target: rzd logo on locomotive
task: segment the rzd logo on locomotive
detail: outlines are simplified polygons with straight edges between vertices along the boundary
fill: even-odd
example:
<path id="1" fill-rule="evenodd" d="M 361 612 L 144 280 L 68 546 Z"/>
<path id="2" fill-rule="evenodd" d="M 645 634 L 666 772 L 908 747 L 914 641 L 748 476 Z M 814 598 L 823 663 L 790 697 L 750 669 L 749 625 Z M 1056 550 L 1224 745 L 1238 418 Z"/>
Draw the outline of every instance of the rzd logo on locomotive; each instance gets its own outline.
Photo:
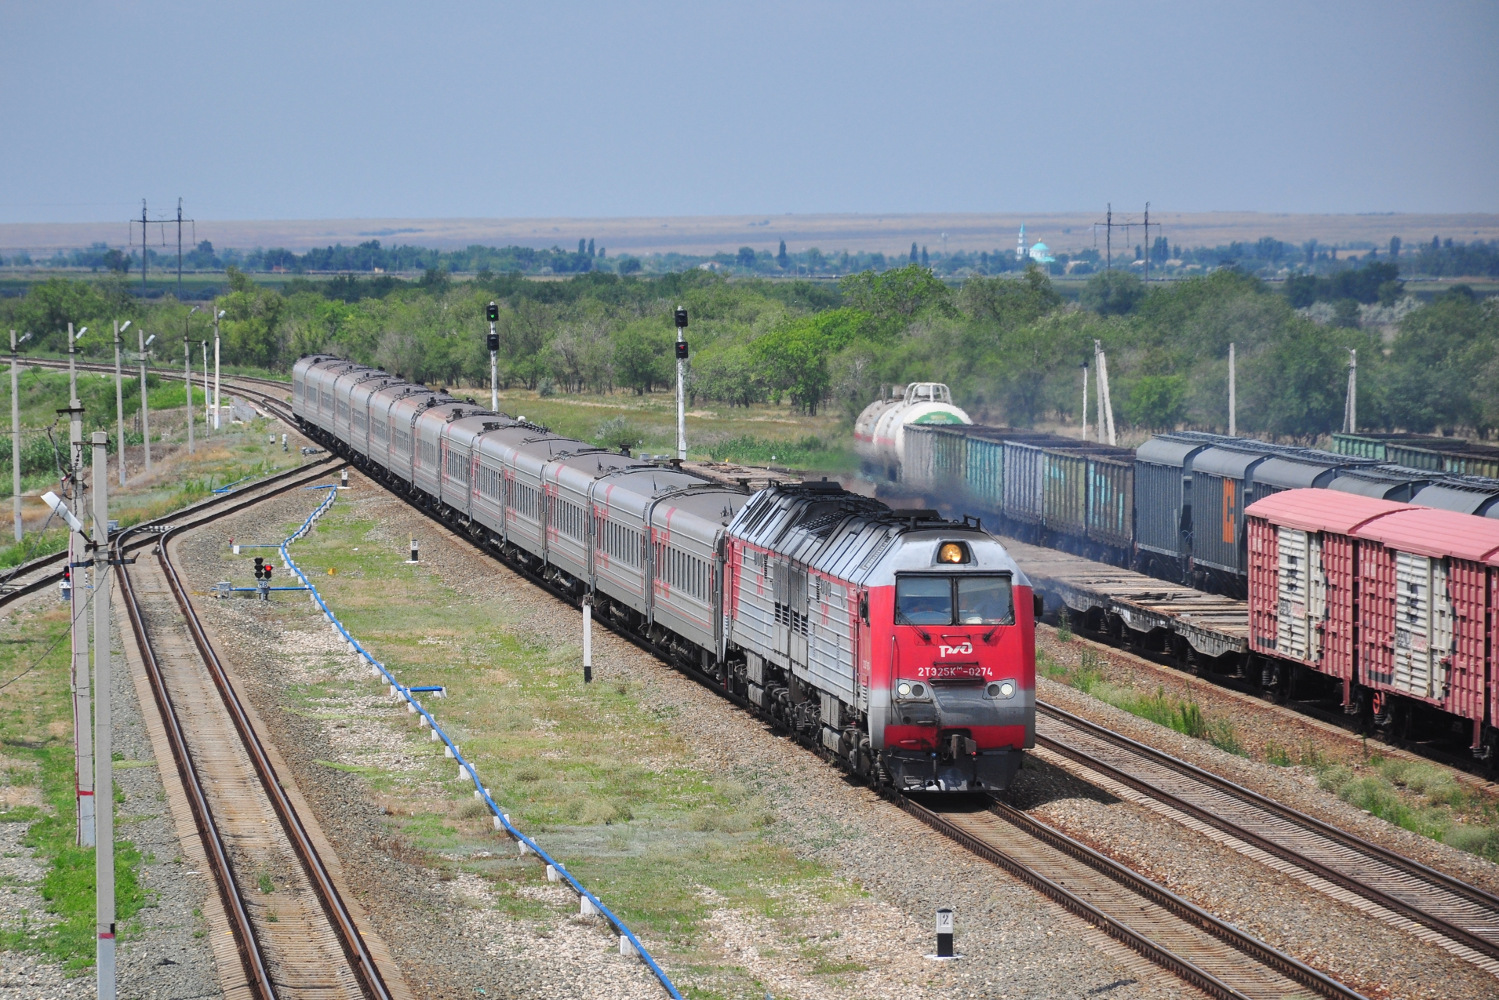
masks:
<path id="1" fill-rule="evenodd" d="M 968 655 L 973 653 L 974 647 L 970 641 L 965 641 L 958 645 L 952 646 L 943 644 L 939 645 L 939 656 L 944 657 L 955 654 L 962 655 Z"/>

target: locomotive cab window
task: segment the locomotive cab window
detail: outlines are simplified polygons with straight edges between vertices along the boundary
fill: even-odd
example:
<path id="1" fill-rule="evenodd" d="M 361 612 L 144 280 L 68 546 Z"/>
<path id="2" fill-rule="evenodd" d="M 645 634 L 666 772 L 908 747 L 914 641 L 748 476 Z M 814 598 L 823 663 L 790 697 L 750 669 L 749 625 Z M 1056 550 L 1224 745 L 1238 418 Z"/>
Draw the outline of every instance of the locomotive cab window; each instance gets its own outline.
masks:
<path id="1" fill-rule="evenodd" d="M 1010 625 L 1015 623 L 1010 575 L 1006 574 L 965 574 L 960 576 L 902 575 L 897 577 L 895 619 L 897 624 L 918 625 Z"/>

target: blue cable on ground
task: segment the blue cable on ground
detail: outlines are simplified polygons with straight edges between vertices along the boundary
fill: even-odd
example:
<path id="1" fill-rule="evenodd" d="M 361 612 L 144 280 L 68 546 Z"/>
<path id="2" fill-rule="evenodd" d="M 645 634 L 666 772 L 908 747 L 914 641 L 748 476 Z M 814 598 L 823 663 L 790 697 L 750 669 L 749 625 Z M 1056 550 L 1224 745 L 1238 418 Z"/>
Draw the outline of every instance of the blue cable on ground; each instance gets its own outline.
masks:
<path id="1" fill-rule="evenodd" d="M 439 725 L 435 717 L 412 695 L 412 691 L 430 690 L 431 686 L 408 687 L 400 684 L 391 672 L 354 638 L 332 612 L 311 580 L 291 558 L 287 546 L 309 533 L 313 525 L 331 507 L 339 487 L 330 485 L 307 488 L 328 490 L 328 495 L 300 526 L 278 545 L 284 564 L 302 580 L 315 603 L 349 646 L 385 678 L 393 693 L 401 696 L 408 703 L 408 710 L 420 714 L 445 745 L 447 754 L 455 760 L 493 814 L 495 828 L 504 830 L 520 844 L 523 853 L 528 850 L 549 865 L 619 933 L 655 976 L 673 1000 L 684 999 L 669 977 L 627 925 L 535 841 L 517 828 L 494 801 L 480 779 L 476 767 L 462 756 L 457 745 Z"/>

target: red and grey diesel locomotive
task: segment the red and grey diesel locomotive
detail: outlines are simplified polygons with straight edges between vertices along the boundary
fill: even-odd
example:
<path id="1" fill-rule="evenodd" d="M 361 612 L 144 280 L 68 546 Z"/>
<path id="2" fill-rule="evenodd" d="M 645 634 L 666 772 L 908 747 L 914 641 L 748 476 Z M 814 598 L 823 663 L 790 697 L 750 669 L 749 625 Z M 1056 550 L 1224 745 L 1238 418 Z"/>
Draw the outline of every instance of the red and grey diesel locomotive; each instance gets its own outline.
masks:
<path id="1" fill-rule="evenodd" d="M 871 782 L 903 790 L 1000 792 L 1007 788 L 1026 749 L 1035 745 L 1034 603 L 1030 584 L 1001 545 L 974 521 L 949 522 L 930 511 L 897 511 L 825 481 L 773 485 L 756 492 L 599 448 L 368 367 L 321 354 L 299 359 L 293 373 L 294 415 L 305 432 L 509 561 L 575 600 L 592 600 L 595 613 L 769 717 Z"/>

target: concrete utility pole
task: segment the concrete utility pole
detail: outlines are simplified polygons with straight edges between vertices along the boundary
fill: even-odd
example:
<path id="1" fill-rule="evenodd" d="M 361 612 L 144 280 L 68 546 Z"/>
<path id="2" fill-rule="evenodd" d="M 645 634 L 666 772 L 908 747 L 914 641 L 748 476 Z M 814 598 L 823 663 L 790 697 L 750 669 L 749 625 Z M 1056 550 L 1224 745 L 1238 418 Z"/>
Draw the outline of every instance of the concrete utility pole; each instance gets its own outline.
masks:
<path id="1" fill-rule="evenodd" d="M 69 535 L 68 566 L 72 583 L 70 591 L 70 632 L 72 644 L 71 680 L 75 738 L 75 766 L 77 841 L 80 846 L 94 846 L 95 799 L 94 774 L 95 762 L 91 728 L 91 704 L 88 624 L 83 615 L 90 591 L 86 585 L 88 541 L 83 524 L 75 515 Z M 84 511 L 82 478 L 83 468 L 82 407 L 77 395 L 75 358 L 77 340 L 87 328 L 76 334 L 69 322 L 68 337 L 70 372 L 70 399 L 67 411 L 70 419 L 69 479 L 68 501 L 72 512 Z"/>
<path id="2" fill-rule="evenodd" d="M 218 309 L 216 299 L 214 305 L 214 334 L 215 362 L 214 367 L 213 424 L 215 431 L 221 428 L 220 407 L 221 396 L 220 339 L 220 321 L 225 314 L 225 311 Z"/>
<path id="3" fill-rule="evenodd" d="M 128 320 L 121 326 L 116 319 L 114 341 L 115 381 L 117 404 L 117 461 L 120 486 L 125 487 L 127 478 L 125 462 L 125 431 L 123 417 L 122 372 L 122 336 L 131 325 L 132 321 Z"/>
<path id="4" fill-rule="evenodd" d="M 685 338 L 685 330 L 688 324 L 688 314 L 684 307 L 678 306 L 675 310 L 674 317 L 677 336 L 675 344 L 677 371 L 677 456 L 679 460 L 685 460 L 687 456 L 687 448 L 685 426 L 685 379 L 688 348 Z"/>
<path id="5" fill-rule="evenodd" d="M 70 405 L 76 405 L 77 395 L 77 377 L 75 357 L 76 353 L 76 341 L 82 337 L 87 331 L 87 326 L 83 327 L 75 334 L 72 323 L 68 323 L 68 345 L 70 390 L 69 395 Z M 79 454 L 74 456 L 75 464 L 81 461 L 81 442 Z"/>
<path id="6" fill-rule="evenodd" d="M 148 477 L 152 471 L 147 380 L 147 349 L 156 336 L 146 337 L 142 328 L 138 328 L 139 357 L 140 365 L 141 423 L 143 435 L 145 472 Z"/>
<path id="7" fill-rule="evenodd" d="M 188 334 L 188 325 L 191 315 L 199 311 L 200 307 L 194 306 L 184 318 L 184 362 L 186 401 L 187 447 L 189 456 L 195 452 L 194 437 L 192 396 L 193 390 L 190 368 L 190 342 Z"/>
<path id="8" fill-rule="evenodd" d="M 1228 403 L 1228 430 L 1229 436 L 1236 436 L 1236 365 L 1235 344 L 1229 344 Z"/>
<path id="9" fill-rule="evenodd" d="M 209 436 L 212 430 L 210 422 L 209 401 L 211 399 L 207 361 L 207 340 L 200 341 L 202 365 L 202 383 L 204 402 L 205 437 Z"/>
<path id="10" fill-rule="evenodd" d="M 1356 349 L 1349 349 L 1348 381 L 1345 411 L 1344 432 L 1352 434 L 1357 432 L 1357 364 Z"/>
<path id="11" fill-rule="evenodd" d="M 94 663 L 94 783 L 95 794 L 96 896 L 96 979 L 98 1000 L 113 1000 L 116 995 L 115 970 L 115 889 L 112 784 L 112 698 L 107 485 L 107 434 L 97 430 L 92 436 L 94 547 L 93 559 Z"/>
<path id="12" fill-rule="evenodd" d="M 1104 429 L 1107 428 L 1107 442 L 1111 447 L 1117 444 L 1109 387 L 1106 359 L 1100 340 L 1095 340 L 1095 354 L 1097 387 L 1099 407 L 1098 419 L 1100 444 L 1104 442 Z"/>
<path id="13" fill-rule="evenodd" d="M 499 344 L 496 325 L 498 318 L 498 307 L 496 302 L 492 301 L 486 305 L 486 316 L 489 326 L 487 344 L 491 359 L 491 409 L 498 413 L 497 361 Z"/>
<path id="14" fill-rule="evenodd" d="M 15 541 L 19 543 L 23 538 L 23 517 L 21 483 L 21 446 L 18 392 L 18 351 L 19 345 L 32 337 L 29 332 L 17 339 L 16 332 L 13 328 L 10 332 L 11 350 L 11 399 L 12 451 L 14 530 Z"/>
<path id="15" fill-rule="evenodd" d="M 1086 442 L 1088 435 L 1088 393 L 1089 370 L 1086 361 L 1081 364 L 1082 376 L 1082 418 L 1081 433 L 1082 439 Z"/>

